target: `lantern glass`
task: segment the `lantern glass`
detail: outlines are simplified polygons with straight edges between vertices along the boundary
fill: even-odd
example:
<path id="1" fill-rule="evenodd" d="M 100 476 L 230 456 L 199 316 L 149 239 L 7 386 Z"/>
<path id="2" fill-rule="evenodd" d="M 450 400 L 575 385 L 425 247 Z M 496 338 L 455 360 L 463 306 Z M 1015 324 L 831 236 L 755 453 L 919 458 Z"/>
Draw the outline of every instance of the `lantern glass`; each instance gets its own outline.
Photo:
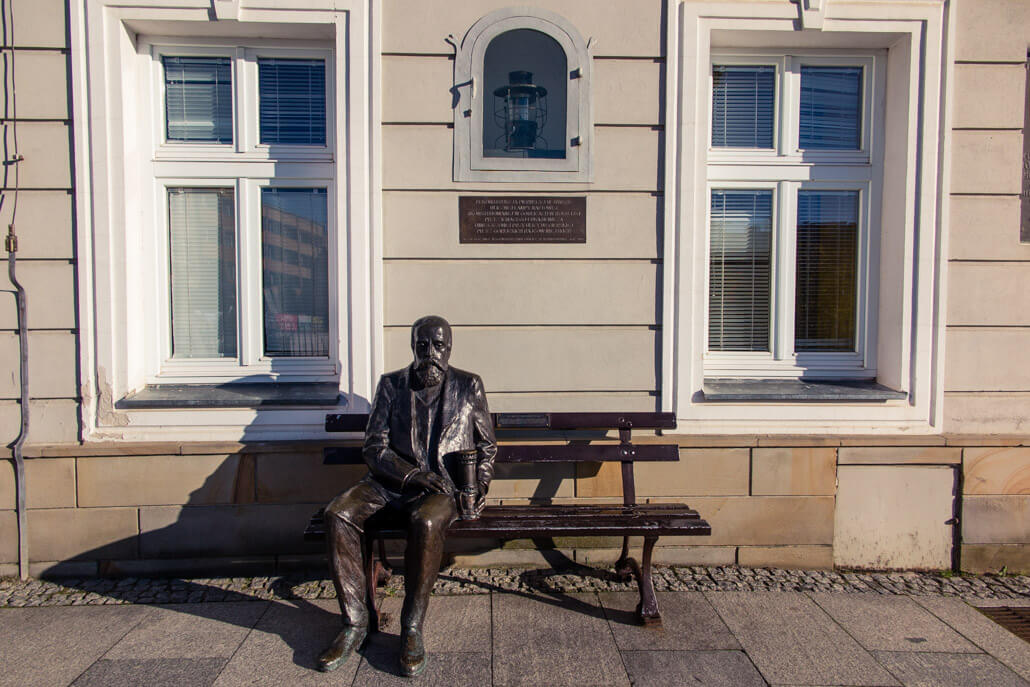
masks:
<path id="1" fill-rule="evenodd" d="M 482 97 L 483 157 L 566 158 L 566 113 L 568 94 L 567 58 L 560 44 L 548 35 L 531 29 L 517 29 L 497 35 L 489 44 L 484 59 L 485 88 Z"/>

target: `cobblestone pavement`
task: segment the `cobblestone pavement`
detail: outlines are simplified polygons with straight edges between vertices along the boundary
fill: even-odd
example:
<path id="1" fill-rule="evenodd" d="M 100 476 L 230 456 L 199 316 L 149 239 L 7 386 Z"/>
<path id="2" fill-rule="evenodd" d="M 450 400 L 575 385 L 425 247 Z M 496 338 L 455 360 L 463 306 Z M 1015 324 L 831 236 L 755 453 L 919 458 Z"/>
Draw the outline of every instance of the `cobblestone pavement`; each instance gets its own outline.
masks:
<path id="1" fill-rule="evenodd" d="M 765 591 L 874 592 L 882 594 L 939 595 L 973 599 L 1030 599 L 1030 576 L 954 575 L 909 572 L 881 573 L 814 571 L 736 567 L 655 567 L 654 584 L 657 591 Z M 259 599 L 323 599 L 336 597 L 333 587 L 322 571 L 273 577 L 178 579 L 151 578 L 34 580 L 0 579 L 0 607 L 74 606 L 79 605 L 191 603 L 222 601 L 249 601 Z M 635 581 L 619 579 L 611 570 L 577 567 L 555 571 L 548 569 L 479 568 L 475 569 L 449 568 L 441 572 L 434 593 L 441 595 L 479 594 L 494 591 L 545 591 L 558 592 L 635 591 Z M 388 597 L 403 591 L 403 575 L 395 574 L 381 590 Z"/>

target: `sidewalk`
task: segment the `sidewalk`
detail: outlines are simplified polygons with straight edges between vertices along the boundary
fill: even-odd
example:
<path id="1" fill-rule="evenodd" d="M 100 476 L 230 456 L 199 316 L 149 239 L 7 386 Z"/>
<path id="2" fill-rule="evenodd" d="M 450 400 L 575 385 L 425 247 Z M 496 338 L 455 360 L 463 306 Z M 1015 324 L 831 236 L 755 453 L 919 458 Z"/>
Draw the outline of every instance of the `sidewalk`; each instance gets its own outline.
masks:
<path id="1" fill-rule="evenodd" d="M 970 604 L 1030 607 L 1030 594 L 1023 593 L 1024 578 L 971 578 L 965 599 L 931 590 L 933 575 L 871 576 L 876 586 L 854 592 L 848 577 L 830 573 L 685 568 L 664 570 L 664 588 L 718 578 L 753 579 L 749 591 L 660 591 L 663 627 L 639 627 L 632 621 L 637 595 L 604 574 L 556 574 L 550 571 L 445 571 L 431 605 L 425 633 L 430 666 L 416 681 L 399 677 L 396 669 L 400 600 L 397 576 L 385 589 L 386 627 L 361 652 L 333 674 L 315 672 L 315 659 L 339 628 L 338 610 L 323 580 L 240 578 L 229 580 L 82 580 L 69 584 L 0 582 L 0 635 L 0 685 L 27 687 L 33 685 L 219 685 L 731 685 L 951 685 L 1030 686 L 1030 646 L 981 614 Z M 810 590 L 762 591 L 775 579 Z M 818 580 L 830 590 L 817 591 L 809 580 Z M 879 578 L 897 587 L 894 592 L 875 582 Z"/>

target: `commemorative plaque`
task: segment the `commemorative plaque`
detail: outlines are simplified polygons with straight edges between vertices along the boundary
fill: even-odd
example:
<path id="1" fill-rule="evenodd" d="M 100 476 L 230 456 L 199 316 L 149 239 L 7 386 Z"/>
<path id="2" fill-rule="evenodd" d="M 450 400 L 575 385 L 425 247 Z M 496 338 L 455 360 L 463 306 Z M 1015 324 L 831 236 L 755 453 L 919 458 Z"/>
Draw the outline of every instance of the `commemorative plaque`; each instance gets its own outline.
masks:
<path id="1" fill-rule="evenodd" d="M 459 196 L 459 239 L 461 243 L 586 243 L 586 197 L 563 197 Z"/>

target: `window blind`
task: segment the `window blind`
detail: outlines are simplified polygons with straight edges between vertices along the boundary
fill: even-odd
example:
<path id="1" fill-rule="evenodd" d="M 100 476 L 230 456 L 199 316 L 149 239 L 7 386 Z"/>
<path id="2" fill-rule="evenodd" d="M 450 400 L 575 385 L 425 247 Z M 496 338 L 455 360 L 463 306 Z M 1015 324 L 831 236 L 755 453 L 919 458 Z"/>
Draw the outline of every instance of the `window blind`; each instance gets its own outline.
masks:
<path id="1" fill-rule="evenodd" d="M 291 144 L 326 145 L 326 98 L 325 65 L 324 60 L 286 59 L 259 59 L 259 110 L 260 144 Z"/>
<path id="2" fill-rule="evenodd" d="M 311 188 L 263 188 L 262 193 L 262 257 L 265 354 L 269 356 L 329 356 L 328 318 L 329 311 L 328 268 L 327 194 L 325 189 Z"/>
<path id="3" fill-rule="evenodd" d="M 709 288 L 709 349 L 713 351 L 768 351 L 770 339 L 770 264 L 772 220 L 772 190 L 713 190 L 711 201 Z"/>
<path id="4" fill-rule="evenodd" d="M 861 148 L 862 67 L 851 67 L 801 66 L 800 120 L 799 143 L 801 149 L 818 149 L 855 150 Z"/>
<path id="5" fill-rule="evenodd" d="M 163 61 L 165 74 L 166 128 L 166 141 L 232 143 L 232 87 L 230 58 L 164 56 Z"/>
<path id="6" fill-rule="evenodd" d="M 798 195 L 795 327 L 795 351 L 850 351 L 855 349 L 857 282 L 857 247 L 859 196 L 858 191 L 800 191 Z"/>
<path id="7" fill-rule="evenodd" d="M 169 213 L 171 307 L 172 358 L 231 358 L 237 356 L 236 277 L 236 254 L 234 196 L 233 189 L 169 188 L 168 193 Z"/>
<path id="8" fill-rule="evenodd" d="M 772 148 L 775 112 L 775 66 L 764 66 L 715 65 L 713 69 L 713 104 L 712 147 Z"/>

